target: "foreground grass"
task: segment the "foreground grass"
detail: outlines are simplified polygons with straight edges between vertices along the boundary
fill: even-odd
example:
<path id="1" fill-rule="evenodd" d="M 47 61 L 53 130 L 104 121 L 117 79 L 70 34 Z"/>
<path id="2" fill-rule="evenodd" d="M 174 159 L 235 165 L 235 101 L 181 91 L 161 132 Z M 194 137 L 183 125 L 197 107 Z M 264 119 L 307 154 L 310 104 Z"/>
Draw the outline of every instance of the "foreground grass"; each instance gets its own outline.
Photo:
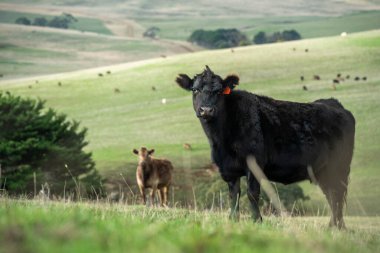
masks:
<path id="1" fill-rule="evenodd" d="M 0 252 L 77 252 L 225 252 L 357 252 L 378 252 L 380 248 L 379 228 L 380 218 L 363 218 L 347 217 L 347 224 L 348 228 L 345 232 L 327 228 L 328 217 L 283 218 L 273 217 L 265 217 L 263 224 L 253 224 L 248 218 L 244 218 L 238 223 L 229 222 L 225 212 L 199 212 L 191 210 L 179 209 L 148 208 L 141 206 L 127 206 L 119 204 L 71 203 L 18 200 L 3 199 L 0 202 Z"/>

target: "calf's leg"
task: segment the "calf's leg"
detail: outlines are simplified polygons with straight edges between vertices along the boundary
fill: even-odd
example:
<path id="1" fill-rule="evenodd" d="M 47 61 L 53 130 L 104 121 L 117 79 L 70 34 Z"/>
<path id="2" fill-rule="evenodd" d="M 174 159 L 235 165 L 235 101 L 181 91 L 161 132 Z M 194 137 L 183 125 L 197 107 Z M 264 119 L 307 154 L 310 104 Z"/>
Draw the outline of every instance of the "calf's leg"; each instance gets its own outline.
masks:
<path id="1" fill-rule="evenodd" d="M 146 205 L 146 200 L 145 191 L 145 187 L 141 185 L 139 185 L 140 194 L 144 205 Z"/>

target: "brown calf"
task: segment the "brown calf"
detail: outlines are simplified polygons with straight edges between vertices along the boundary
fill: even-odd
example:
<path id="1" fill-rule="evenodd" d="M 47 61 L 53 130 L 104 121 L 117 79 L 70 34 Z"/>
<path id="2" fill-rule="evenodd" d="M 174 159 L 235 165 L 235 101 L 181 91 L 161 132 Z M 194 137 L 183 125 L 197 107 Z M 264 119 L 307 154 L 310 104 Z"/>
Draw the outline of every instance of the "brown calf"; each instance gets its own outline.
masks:
<path id="1" fill-rule="evenodd" d="M 136 176 L 137 182 L 143 200 L 144 206 L 146 202 L 145 191 L 146 188 L 151 188 L 152 190 L 150 196 L 152 205 L 153 205 L 156 192 L 158 189 L 160 198 L 161 206 L 167 206 L 168 198 L 168 193 L 172 178 L 173 167 L 170 161 L 163 159 L 156 159 L 151 156 L 154 152 L 154 149 L 148 150 L 144 147 L 141 147 L 139 151 L 134 148 L 133 153 L 139 156 L 139 163 L 137 167 Z"/>

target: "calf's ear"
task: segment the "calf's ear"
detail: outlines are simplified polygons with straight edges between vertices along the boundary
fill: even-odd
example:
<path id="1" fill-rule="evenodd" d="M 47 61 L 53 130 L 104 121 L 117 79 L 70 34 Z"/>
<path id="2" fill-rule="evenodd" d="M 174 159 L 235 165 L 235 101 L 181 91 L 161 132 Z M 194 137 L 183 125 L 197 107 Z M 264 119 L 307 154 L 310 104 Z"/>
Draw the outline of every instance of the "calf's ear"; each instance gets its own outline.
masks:
<path id="1" fill-rule="evenodd" d="M 222 82 L 224 88 L 225 88 L 229 87 L 231 90 L 236 86 L 239 84 L 239 77 L 236 75 L 228 75 Z"/>
<path id="2" fill-rule="evenodd" d="M 138 153 L 139 152 L 135 149 L 133 149 L 133 153 L 137 155 Z"/>
<path id="3" fill-rule="evenodd" d="M 190 77 L 185 74 L 179 74 L 179 75 L 176 79 L 177 84 L 182 88 L 188 91 L 190 91 L 192 89 L 193 85 L 193 81 Z"/>
<path id="4" fill-rule="evenodd" d="M 153 149 L 149 150 L 148 153 L 149 155 L 153 154 L 155 150 Z"/>

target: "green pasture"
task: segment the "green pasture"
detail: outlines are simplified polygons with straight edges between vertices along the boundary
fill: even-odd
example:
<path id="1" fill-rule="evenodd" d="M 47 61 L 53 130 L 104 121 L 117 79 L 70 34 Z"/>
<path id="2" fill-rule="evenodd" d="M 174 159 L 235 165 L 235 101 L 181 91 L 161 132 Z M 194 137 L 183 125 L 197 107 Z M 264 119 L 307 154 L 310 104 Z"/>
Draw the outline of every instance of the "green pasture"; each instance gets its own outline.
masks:
<path id="1" fill-rule="evenodd" d="M 380 205 L 377 200 L 380 193 L 378 169 L 380 165 L 379 153 L 380 93 L 380 52 L 379 48 L 380 30 L 353 34 L 346 37 L 335 37 L 305 40 L 286 43 L 238 48 L 233 53 L 229 50 L 207 51 L 153 60 L 138 66 L 123 65 L 104 68 L 111 70 L 113 74 L 98 77 L 99 70 L 79 72 L 38 78 L 40 83 L 34 85 L 34 80 L 1 82 L 0 87 L 1 91 L 9 91 L 18 95 L 43 99 L 47 101 L 47 105 L 61 112 L 68 114 L 70 118 L 81 121 L 82 126 L 89 128 L 88 135 L 89 145 L 87 149 L 92 152 L 98 168 L 104 174 L 111 172 L 117 175 L 121 172 L 133 181 L 137 159 L 132 153 L 132 149 L 144 146 L 155 148 L 157 157 L 165 157 L 172 160 L 177 169 L 184 168 L 198 169 L 210 163 L 210 152 L 207 140 L 192 109 L 191 95 L 177 87 L 174 81 L 178 73 L 186 73 L 191 76 L 202 71 L 206 64 L 222 76 L 232 73 L 239 74 L 241 82 L 237 89 L 243 89 L 280 99 L 307 102 L 322 98 L 334 97 L 340 100 L 344 106 L 354 114 L 357 124 L 356 139 L 348 201 L 348 214 L 363 215 L 379 215 Z M 311 202 L 317 204 L 315 214 L 326 205 L 323 195 L 317 187 L 303 182 L 304 188 L 311 198 Z M 351 76 L 332 90 L 332 80 L 339 73 Z M 194 149 L 190 151 L 183 148 L 183 143 L 190 143 Z M 367 81 L 353 81 L 356 76 L 367 77 Z M 321 81 L 312 80 L 313 75 L 321 75 Z M 300 81 L 301 74 L 305 77 L 305 81 Z M 115 88 L 119 89 L 121 93 L 114 93 Z M 167 101 L 165 105 L 161 102 L 164 97 Z M 301 89 L 307 85 L 308 91 Z M 57 82 L 62 82 L 62 86 L 58 86 Z M 151 90 L 154 85 L 157 91 Z"/>
<path id="2" fill-rule="evenodd" d="M 0 73 L 4 75 L 3 79 L 9 79 L 46 74 L 58 73 L 112 64 L 149 58 L 159 56 L 162 52 L 166 53 L 166 48 L 159 44 L 148 40 L 140 40 L 114 39 L 113 37 L 86 33 L 68 33 L 34 29 L 31 26 L 26 29 L 15 29 L 18 27 L 0 26 L 0 47 Z"/>

